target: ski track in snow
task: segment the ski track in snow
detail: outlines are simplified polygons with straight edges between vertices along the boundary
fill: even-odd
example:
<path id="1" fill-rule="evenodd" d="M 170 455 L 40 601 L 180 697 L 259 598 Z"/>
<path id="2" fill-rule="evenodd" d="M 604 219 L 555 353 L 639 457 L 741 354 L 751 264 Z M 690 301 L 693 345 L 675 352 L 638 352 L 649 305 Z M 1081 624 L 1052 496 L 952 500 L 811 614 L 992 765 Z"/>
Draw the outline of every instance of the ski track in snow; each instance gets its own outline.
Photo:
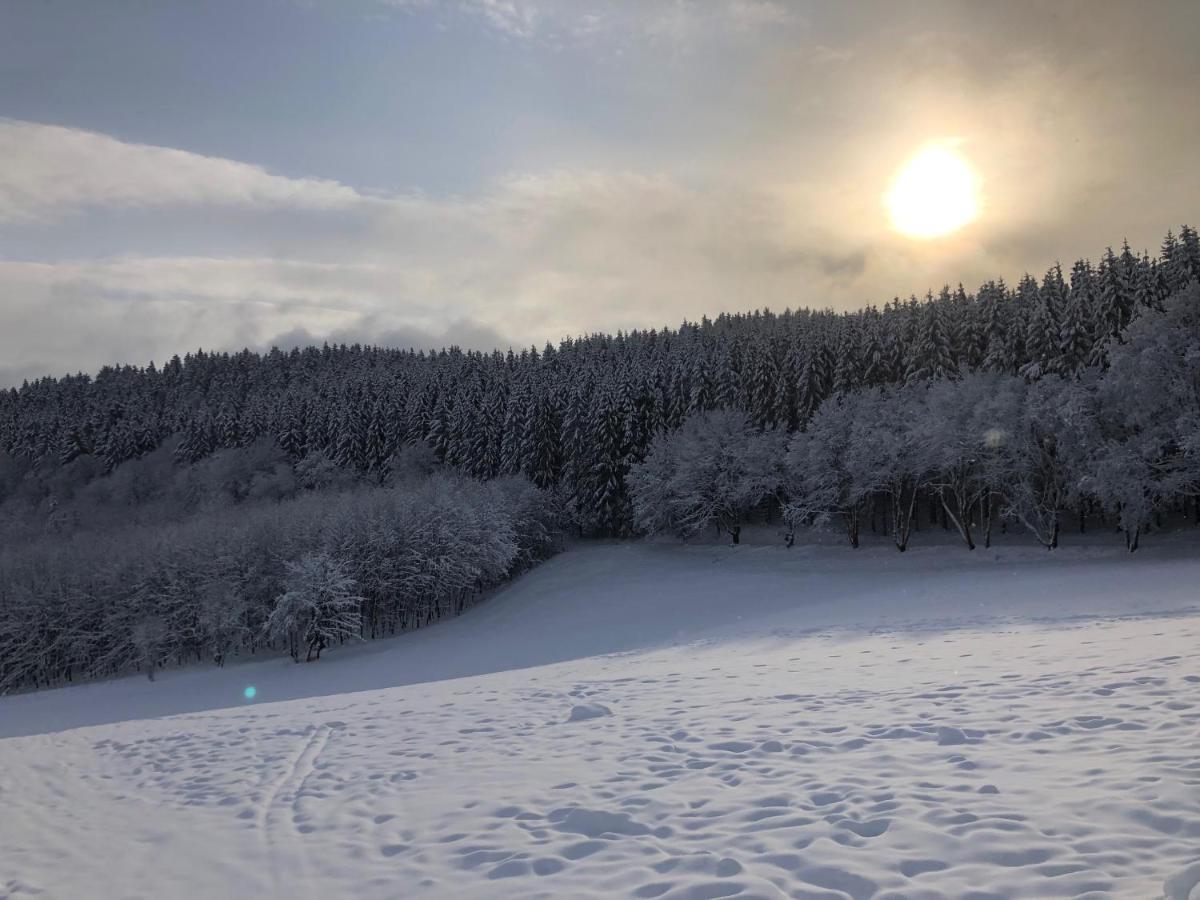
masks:
<path id="1" fill-rule="evenodd" d="M 1200 890 L 1200 612 L 1183 606 L 1173 611 L 982 624 L 967 619 L 953 627 L 806 628 L 804 618 L 720 637 L 467 678 L 98 726 L 0 741 L 0 897 L 440 897 L 835 898 L 857 900 L 1097 897 L 1197 899 Z M 1200 560 L 1185 573 L 1196 584 Z"/>
<path id="2" fill-rule="evenodd" d="M 289 856 L 301 874 L 300 885 L 305 886 L 309 881 L 307 859 L 301 836 L 312 830 L 302 809 L 302 800 L 307 796 L 305 788 L 314 773 L 316 764 L 329 739 L 331 725 L 325 724 L 311 728 L 310 734 L 303 740 L 299 751 L 260 803 L 254 817 L 264 838 L 271 868 L 272 882 L 277 893 L 286 882 L 286 872 L 282 870 L 281 843 L 286 846 Z"/>

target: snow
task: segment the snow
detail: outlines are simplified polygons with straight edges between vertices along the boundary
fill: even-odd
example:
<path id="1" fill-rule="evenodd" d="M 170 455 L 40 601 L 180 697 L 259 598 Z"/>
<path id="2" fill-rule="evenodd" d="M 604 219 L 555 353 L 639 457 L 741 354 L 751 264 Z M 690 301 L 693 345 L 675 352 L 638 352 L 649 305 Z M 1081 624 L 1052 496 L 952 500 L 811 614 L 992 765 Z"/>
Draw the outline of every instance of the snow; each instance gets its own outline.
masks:
<path id="1" fill-rule="evenodd" d="M 882 546 L 678 546 L 651 542 L 577 545 L 459 619 L 389 641 L 331 649 L 310 666 L 277 659 L 0 698 L 0 898 L 413 897 L 714 897 L 899 898 L 1200 897 L 1200 548 L 1195 535 L 1158 536 L 1132 557 L 1108 534 L 1053 552 L 1019 546 L 985 552 L 921 545 L 902 555 Z"/>
<path id="2" fill-rule="evenodd" d="M 573 707 L 569 717 L 569 721 L 573 722 L 602 717 L 613 714 L 609 708 L 600 704 L 581 704 Z"/>

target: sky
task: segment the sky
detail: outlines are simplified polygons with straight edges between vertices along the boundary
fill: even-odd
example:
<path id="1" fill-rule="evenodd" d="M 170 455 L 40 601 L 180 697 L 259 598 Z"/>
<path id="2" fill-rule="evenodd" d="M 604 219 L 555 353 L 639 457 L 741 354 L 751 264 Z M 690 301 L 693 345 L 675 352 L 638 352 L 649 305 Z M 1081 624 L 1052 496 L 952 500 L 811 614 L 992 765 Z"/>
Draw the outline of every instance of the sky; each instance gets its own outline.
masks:
<path id="1" fill-rule="evenodd" d="M 1193 2 L 786 2 L 782 0 L 160 0 L 8 0 L 0 4 L 0 386 L 118 363 L 162 362 L 177 353 L 347 341 L 399 346 L 523 347 L 597 331 L 670 326 L 723 312 L 807 307 L 849 310 L 963 282 L 970 290 L 988 278 L 1014 279 L 1121 243 L 1155 252 L 1166 230 L 1200 219 L 1200 102 L 1200 4 Z M 931 143 L 954 148 L 979 177 L 979 218 L 948 236 L 918 241 L 893 229 L 882 199 L 905 161 Z"/>

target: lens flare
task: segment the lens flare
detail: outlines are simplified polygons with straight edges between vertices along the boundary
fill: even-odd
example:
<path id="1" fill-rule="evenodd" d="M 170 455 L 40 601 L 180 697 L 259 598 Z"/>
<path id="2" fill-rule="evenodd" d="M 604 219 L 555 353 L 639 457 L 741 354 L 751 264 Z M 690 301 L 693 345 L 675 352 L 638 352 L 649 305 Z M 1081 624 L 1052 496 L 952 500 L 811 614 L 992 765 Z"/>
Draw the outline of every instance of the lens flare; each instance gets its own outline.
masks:
<path id="1" fill-rule="evenodd" d="M 965 158 L 947 146 L 934 144 L 923 148 L 900 169 L 884 199 L 893 227 L 906 236 L 919 239 L 931 239 L 950 234 L 976 219 L 980 213 L 979 178 Z"/>
<path id="2" fill-rule="evenodd" d="M 255 687 L 251 685 L 246 687 L 243 692 L 245 699 L 252 700 L 256 697 L 257 691 Z"/>

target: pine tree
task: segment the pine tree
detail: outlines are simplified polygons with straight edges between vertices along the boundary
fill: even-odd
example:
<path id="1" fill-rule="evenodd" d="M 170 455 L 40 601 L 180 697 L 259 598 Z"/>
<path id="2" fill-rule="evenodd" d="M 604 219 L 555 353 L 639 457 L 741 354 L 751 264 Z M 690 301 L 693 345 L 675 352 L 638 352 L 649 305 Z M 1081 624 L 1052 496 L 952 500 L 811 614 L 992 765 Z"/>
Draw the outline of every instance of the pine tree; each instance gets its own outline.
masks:
<path id="1" fill-rule="evenodd" d="M 556 484 L 560 478 L 561 456 L 560 414 L 552 397 L 543 396 L 534 404 L 522 451 L 522 469 L 534 484 L 542 488 Z"/>
<path id="2" fill-rule="evenodd" d="M 391 455 L 388 444 L 385 409 L 381 401 L 375 400 L 370 406 L 366 420 L 364 437 L 363 460 L 366 470 L 374 472 L 383 471 Z"/>
<path id="3" fill-rule="evenodd" d="M 439 395 L 430 417 L 427 430 L 425 434 L 425 441 L 434 451 L 439 460 L 445 460 L 451 439 L 452 424 L 451 420 L 452 402 L 448 390 Z"/>
<path id="4" fill-rule="evenodd" d="M 791 348 L 784 350 L 775 382 L 773 404 L 779 426 L 790 431 L 799 427 L 800 421 L 798 405 L 797 386 L 799 373 L 795 353 Z"/>
<path id="5" fill-rule="evenodd" d="M 858 357 L 858 342 L 856 334 L 851 329 L 845 329 L 842 334 L 838 346 L 831 390 L 834 394 L 848 392 L 854 390 L 860 386 L 862 382 L 861 365 Z"/>
<path id="6" fill-rule="evenodd" d="M 915 341 L 911 348 L 905 376 L 906 384 L 940 378 L 955 377 L 957 370 L 949 350 L 942 318 L 941 306 L 929 296 L 921 312 Z"/>
<path id="7" fill-rule="evenodd" d="M 596 396 L 589 429 L 591 441 L 590 466 L 585 480 L 589 489 L 583 499 L 583 518 L 597 534 L 619 536 L 627 532 L 629 519 L 629 503 L 625 482 L 628 456 L 624 440 L 624 422 L 611 385 L 599 390 Z"/>
<path id="8" fill-rule="evenodd" d="M 760 428 L 774 427 L 777 419 L 775 405 L 778 376 L 778 367 L 769 347 L 764 347 L 754 359 L 748 402 L 754 424 Z"/>
<path id="9" fill-rule="evenodd" d="M 1200 236 L 1193 227 L 1185 225 L 1180 229 L 1179 242 L 1178 264 L 1181 271 L 1180 276 L 1183 281 L 1182 287 L 1186 287 L 1188 282 L 1195 280 L 1200 280 Z"/>
<path id="10" fill-rule="evenodd" d="M 1142 309 L 1149 308 L 1160 308 L 1160 298 L 1155 283 L 1155 275 L 1153 266 L 1150 259 L 1146 256 L 1136 261 L 1134 280 L 1134 290 L 1135 306 Z"/>
<path id="11" fill-rule="evenodd" d="M 1056 263 L 1053 267 L 1047 271 L 1043 279 L 1040 291 L 1040 298 L 1050 319 L 1057 327 L 1064 309 L 1068 291 L 1060 263 Z"/>
<path id="12" fill-rule="evenodd" d="M 960 283 L 953 296 L 953 307 L 956 321 L 954 344 L 958 349 L 956 356 L 956 366 L 959 371 L 975 371 L 982 368 L 987 351 L 987 338 L 980 310 L 981 304 L 974 301 Z"/>
<path id="13" fill-rule="evenodd" d="M 859 354 L 862 361 L 862 371 L 861 384 L 867 387 L 883 384 L 891 379 L 884 353 L 883 343 L 880 339 L 878 317 L 873 315 L 869 324 L 862 330 Z M 793 425 L 789 430 L 795 430 Z"/>
<path id="14" fill-rule="evenodd" d="M 1125 267 L 1109 247 L 1100 264 L 1097 276 L 1096 310 L 1094 316 L 1094 338 L 1091 356 L 1089 360 L 1090 364 L 1102 366 L 1106 364 L 1107 350 L 1110 342 L 1117 340 L 1131 318 L 1133 306 L 1132 290 L 1126 275 Z"/>
<path id="15" fill-rule="evenodd" d="M 1172 231 L 1168 230 L 1160 248 L 1161 274 L 1167 294 L 1179 290 L 1186 286 L 1188 275 L 1183 246 L 1178 242 Z"/>
<path id="16" fill-rule="evenodd" d="M 713 408 L 716 402 L 716 389 L 703 349 L 697 346 L 690 361 L 690 391 L 688 403 L 688 410 L 689 414 L 706 411 Z"/>
<path id="17" fill-rule="evenodd" d="M 285 454 L 293 460 L 297 460 L 304 456 L 306 449 L 305 416 L 303 407 L 296 400 L 290 400 L 282 410 L 276 436 L 276 441 Z M 202 434 L 188 435 L 192 446 L 205 447 L 204 454 L 211 450 L 207 427 Z"/>
<path id="18" fill-rule="evenodd" d="M 1060 353 L 1053 363 L 1053 370 L 1061 374 L 1074 375 L 1087 364 L 1091 354 L 1092 330 L 1087 319 L 1088 311 L 1093 306 L 1091 270 L 1080 260 L 1072 270 L 1071 287 L 1064 307 L 1058 334 Z"/>
<path id="19" fill-rule="evenodd" d="M 523 461 L 522 454 L 525 438 L 529 400 L 526 388 L 523 382 L 514 386 L 508 398 L 503 425 L 499 456 L 499 473 L 504 474 L 515 474 L 521 471 Z"/>
<path id="20" fill-rule="evenodd" d="M 1034 379 L 1057 372 L 1056 368 L 1061 355 L 1060 351 L 1057 322 L 1052 311 L 1053 295 L 1040 290 L 1034 300 L 1024 327 L 1027 359 L 1026 363 L 1020 367 L 1020 374 L 1029 379 Z"/>

